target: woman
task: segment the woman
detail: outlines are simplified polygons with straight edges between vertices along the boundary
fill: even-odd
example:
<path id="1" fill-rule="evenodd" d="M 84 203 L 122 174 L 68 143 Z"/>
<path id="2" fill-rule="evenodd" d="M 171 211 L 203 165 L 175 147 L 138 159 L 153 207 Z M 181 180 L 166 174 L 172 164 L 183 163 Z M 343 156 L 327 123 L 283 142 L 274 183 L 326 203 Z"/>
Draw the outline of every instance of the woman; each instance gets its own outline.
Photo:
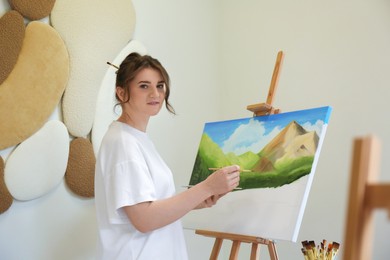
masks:
<path id="1" fill-rule="evenodd" d="M 220 197 L 237 187 L 239 183 L 239 166 L 229 166 L 215 172 L 202 182 L 181 193 L 176 194 L 171 171 L 161 158 L 146 133 L 147 126 L 150 117 L 158 114 L 164 102 L 167 109 L 174 115 L 174 111 L 168 100 L 170 92 L 168 74 L 159 61 L 147 55 L 143 56 L 136 53 L 130 53 L 124 60 L 117 71 L 116 84 L 116 98 L 122 109 L 121 116 L 111 124 L 102 141 L 96 164 L 95 181 L 95 195 L 97 215 L 99 230 L 99 259 L 121 259 L 154 260 L 158 259 L 171 260 L 182 260 L 187 259 L 187 255 L 182 226 L 179 219 L 193 209 L 213 206 Z"/>

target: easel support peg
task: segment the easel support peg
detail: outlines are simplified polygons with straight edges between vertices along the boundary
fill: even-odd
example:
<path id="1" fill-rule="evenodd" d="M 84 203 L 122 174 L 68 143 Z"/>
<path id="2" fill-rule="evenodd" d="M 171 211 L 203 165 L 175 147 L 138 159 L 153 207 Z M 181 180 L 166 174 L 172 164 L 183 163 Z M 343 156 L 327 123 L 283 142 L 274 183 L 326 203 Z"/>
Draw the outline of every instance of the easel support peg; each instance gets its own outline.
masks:
<path id="1" fill-rule="evenodd" d="M 272 106 L 275 93 L 279 78 L 279 76 L 283 59 L 284 56 L 282 51 L 279 51 L 277 57 L 269 90 L 266 103 L 262 103 L 250 105 L 247 106 L 247 110 L 248 110 L 254 113 L 254 116 L 259 116 L 272 114 L 276 114 L 280 113 L 280 109 L 277 109 Z"/>

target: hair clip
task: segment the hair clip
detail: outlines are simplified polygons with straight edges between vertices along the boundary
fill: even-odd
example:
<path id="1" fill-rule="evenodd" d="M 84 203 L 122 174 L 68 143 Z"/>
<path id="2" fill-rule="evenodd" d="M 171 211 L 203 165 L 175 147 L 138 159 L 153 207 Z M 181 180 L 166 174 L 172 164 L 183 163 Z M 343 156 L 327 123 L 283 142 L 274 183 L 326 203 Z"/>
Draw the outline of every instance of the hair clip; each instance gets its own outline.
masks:
<path id="1" fill-rule="evenodd" d="M 107 62 L 107 64 L 117 69 L 118 71 L 119 67 L 109 62 Z"/>

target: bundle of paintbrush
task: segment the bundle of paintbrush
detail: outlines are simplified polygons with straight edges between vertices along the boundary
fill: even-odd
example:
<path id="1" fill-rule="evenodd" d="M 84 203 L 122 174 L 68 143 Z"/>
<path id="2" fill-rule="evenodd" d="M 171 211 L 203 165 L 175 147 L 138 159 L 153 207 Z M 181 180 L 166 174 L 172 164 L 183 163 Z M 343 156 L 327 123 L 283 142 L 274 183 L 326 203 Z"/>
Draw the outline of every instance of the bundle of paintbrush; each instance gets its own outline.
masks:
<path id="1" fill-rule="evenodd" d="M 304 256 L 304 260 L 335 260 L 339 249 L 340 244 L 336 242 L 332 242 L 327 245 L 326 246 L 327 242 L 325 238 L 321 244 L 316 246 L 314 241 L 302 241 L 302 245 L 303 247 L 301 250 Z"/>

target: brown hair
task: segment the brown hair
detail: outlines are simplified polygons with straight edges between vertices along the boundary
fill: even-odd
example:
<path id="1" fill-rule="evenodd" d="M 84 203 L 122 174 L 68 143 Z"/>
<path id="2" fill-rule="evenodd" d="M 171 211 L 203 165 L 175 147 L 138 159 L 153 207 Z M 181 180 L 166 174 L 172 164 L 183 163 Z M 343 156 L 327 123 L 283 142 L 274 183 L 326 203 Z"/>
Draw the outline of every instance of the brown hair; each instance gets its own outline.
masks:
<path id="1" fill-rule="evenodd" d="M 166 108 L 170 113 L 175 114 L 175 111 L 169 102 L 170 88 L 170 81 L 168 73 L 158 60 L 148 55 L 141 55 L 135 52 L 129 54 L 122 62 L 119 67 L 117 71 L 116 82 L 116 87 L 120 87 L 124 89 L 127 99 L 122 102 L 116 93 L 116 98 L 118 102 L 116 106 L 128 102 L 130 98 L 129 84 L 141 70 L 147 68 L 151 68 L 159 71 L 164 81 L 166 90 L 165 91 L 165 104 Z"/>

